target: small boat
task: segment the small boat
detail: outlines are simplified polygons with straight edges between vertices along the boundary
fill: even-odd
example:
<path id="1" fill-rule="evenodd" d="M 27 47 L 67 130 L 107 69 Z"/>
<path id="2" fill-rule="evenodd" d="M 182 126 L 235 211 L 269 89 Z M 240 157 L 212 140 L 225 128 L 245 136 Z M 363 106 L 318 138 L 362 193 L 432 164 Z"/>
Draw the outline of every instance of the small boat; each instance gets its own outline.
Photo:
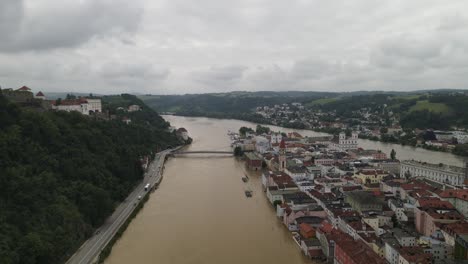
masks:
<path id="1" fill-rule="evenodd" d="M 247 177 L 242 177 L 242 181 L 244 182 L 248 182 L 249 178 Z"/>
<path id="2" fill-rule="evenodd" d="M 250 190 L 246 190 L 245 193 L 246 197 L 250 198 L 251 196 L 252 198 L 253 192 Z"/>

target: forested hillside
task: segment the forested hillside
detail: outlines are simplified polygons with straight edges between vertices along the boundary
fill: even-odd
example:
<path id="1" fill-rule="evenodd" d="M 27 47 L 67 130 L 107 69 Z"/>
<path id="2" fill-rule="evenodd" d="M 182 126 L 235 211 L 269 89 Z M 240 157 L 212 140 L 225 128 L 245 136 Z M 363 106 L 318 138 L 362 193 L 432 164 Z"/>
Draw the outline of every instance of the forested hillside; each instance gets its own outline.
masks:
<path id="1" fill-rule="evenodd" d="M 145 103 L 158 111 L 171 112 L 175 112 L 182 115 L 197 115 L 229 113 L 231 114 L 248 112 L 256 107 L 265 105 L 272 106 L 276 104 L 289 103 L 297 101 L 303 101 L 305 97 L 311 100 L 332 94 L 323 92 L 232 92 L 230 93 L 206 94 L 167 95 L 155 96 L 139 96 Z"/>
<path id="2" fill-rule="evenodd" d="M 155 149 L 179 144 L 174 134 L 166 132 L 168 124 L 155 112 L 144 106 L 146 110 L 132 114 L 132 122 L 129 126 L 118 120 L 110 121 L 97 120 L 75 112 L 36 112 L 23 109 L 9 102 L 0 93 L 0 264 L 17 263 L 62 263 L 106 218 L 113 210 L 116 204 L 124 199 L 143 174 L 139 160 L 143 155 L 151 155 Z M 133 96 L 123 95 L 122 100 L 143 105 L 141 101 Z M 110 102 L 104 102 L 108 107 Z"/>

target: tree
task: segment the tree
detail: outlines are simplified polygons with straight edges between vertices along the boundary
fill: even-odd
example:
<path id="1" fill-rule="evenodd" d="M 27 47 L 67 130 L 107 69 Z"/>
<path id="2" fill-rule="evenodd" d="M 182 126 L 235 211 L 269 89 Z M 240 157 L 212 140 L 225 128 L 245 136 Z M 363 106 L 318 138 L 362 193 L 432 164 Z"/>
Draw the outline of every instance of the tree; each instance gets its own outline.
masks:
<path id="1" fill-rule="evenodd" d="M 391 159 L 394 160 L 396 159 L 396 151 L 393 149 L 392 148 L 390 155 Z"/>
<path id="2" fill-rule="evenodd" d="M 388 132 L 388 128 L 384 127 L 381 127 L 380 130 L 381 135 L 382 134 L 386 134 Z"/>
<path id="3" fill-rule="evenodd" d="M 273 207 L 276 209 L 278 205 L 281 205 L 282 203 L 282 201 L 280 200 L 275 200 L 273 203 Z"/>
<path id="4" fill-rule="evenodd" d="M 268 127 L 263 126 L 259 125 L 257 125 L 256 128 L 256 133 L 259 134 L 264 134 L 264 133 L 268 134 L 270 132 L 270 128 Z"/>
<path id="5" fill-rule="evenodd" d="M 239 129 L 239 133 L 241 136 L 245 136 L 247 132 L 253 132 L 255 131 L 251 128 L 247 127 L 242 126 L 244 127 L 242 127 Z"/>
<path id="6" fill-rule="evenodd" d="M 234 156 L 239 157 L 241 157 L 243 154 L 242 148 L 240 146 L 236 146 L 234 149 Z"/>

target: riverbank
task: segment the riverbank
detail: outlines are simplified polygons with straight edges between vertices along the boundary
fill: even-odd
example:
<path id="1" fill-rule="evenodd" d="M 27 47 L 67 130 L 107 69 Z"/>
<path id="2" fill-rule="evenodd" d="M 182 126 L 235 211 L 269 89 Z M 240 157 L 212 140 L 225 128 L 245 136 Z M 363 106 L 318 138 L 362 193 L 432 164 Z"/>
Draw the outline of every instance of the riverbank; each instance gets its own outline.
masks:
<path id="1" fill-rule="evenodd" d="M 67 262 L 67 264 L 74 264 L 102 262 L 107 256 L 111 250 L 114 243 L 119 238 L 133 218 L 142 207 L 145 201 L 147 200 L 152 189 L 157 187 L 161 183 L 163 170 L 167 155 L 172 151 L 181 147 L 176 147 L 178 148 L 166 150 L 156 154 L 155 158 L 148 168 L 143 179 L 129 195 L 125 201 L 119 205 L 110 217 L 106 221 L 96 232 L 93 237 L 86 241 L 78 250 Z M 150 186 L 149 190 L 147 186 Z"/>
<path id="2" fill-rule="evenodd" d="M 398 142 L 381 140 L 381 139 L 374 137 L 362 137 L 360 134 L 359 138 L 361 139 L 379 142 L 387 144 L 396 144 L 402 146 L 407 146 L 417 148 L 425 149 L 430 151 L 439 152 L 449 153 L 461 157 L 468 157 L 468 144 L 460 144 L 460 147 L 451 149 L 429 146 L 421 144 L 409 144 Z M 217 114 L 209 115 L 184 115 L 176 113 L 170 113 L 170 115 L 178 116 L 195 117 L 204 117 L 224 120 L 236 120 L 250 122 L 258 124 L 264 125 L 279 126 L 271 122 L 266 122 L 265 119 L 252 117 L 248 114 L 228 115 L 221 115 Z M 306 130 L 329 135 L 336 135 L 340 132 L 345 132 L 345 130 L 335 128 L 329 129 L 311 129 L 304 126 L 280 126 L 282 128 Z"/>
<path id="3" fill-rule="evenodd" d="M 428 149 L 406 145 L 390 143 L 379 141 L 375 141 L 368 139 L 359 138 L 359 145 L 364 148 L 371 149 L 380 149 L 388 155 L 390 155 L 392 149 L 396 151 L 397 155 L 397 159 L 412 159 L 427 162 L 435 162 L 458 166 L 465 166 L 465 157 L 448 152 L 436 151 Z M 246 124 L 240 125 L 237 127 L 233 127 L 229 130 L 235 131 L 242 126 L 247 126 L 249 122 L 254 127 L 259 124 L 268 126 L 274 131 L 279 131 L 292 132 L 296 131 L 306 136 L 317 136 L 332 135 L 328 133 L 306 129 L 297 129 L 285 127 L 281 127 L 269 124 L 250 121 L 234 118 L 229 118 L 227 119 L 219 117 L 193 116 L 184 116 L 175 114 L 173 115 L 166 115 L 166 119 L 171 116 L 185 118 L 191 118 L 208 119 L 219 120 L 222 122 L 231 120 L 239 123 L 246 122 Z"/>

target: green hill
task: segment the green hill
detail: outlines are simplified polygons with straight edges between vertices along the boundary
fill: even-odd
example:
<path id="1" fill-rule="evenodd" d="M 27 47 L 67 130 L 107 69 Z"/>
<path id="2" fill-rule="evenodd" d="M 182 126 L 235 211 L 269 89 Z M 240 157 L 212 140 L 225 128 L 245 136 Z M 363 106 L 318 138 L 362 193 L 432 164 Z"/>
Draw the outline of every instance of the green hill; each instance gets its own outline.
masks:
<path id="1" fill-rule="evenodd" d="M 69 254 L 73 253 L 113 211 L 115 206 L 124 199 L 143 175 L 140 158 L 146 155 L 153 155 L 155 149 L 178 144 L 176 136 L 165 131 L 168 125 L 159 115 L 134 96 L 126 95 L 113 98 L 143 105 L 147 110 L 132 116 L 132 122 L 129 126 L 118 120 L 108 121 L 97 120 L 74 112 L 37 112 L 23 109 L 7 100 L 0 94 L 0 263 L 10 264 L 17 263 L 63 263 Z M 110 101 L 103 101 L 104 107 L 110 106 Z"/>

